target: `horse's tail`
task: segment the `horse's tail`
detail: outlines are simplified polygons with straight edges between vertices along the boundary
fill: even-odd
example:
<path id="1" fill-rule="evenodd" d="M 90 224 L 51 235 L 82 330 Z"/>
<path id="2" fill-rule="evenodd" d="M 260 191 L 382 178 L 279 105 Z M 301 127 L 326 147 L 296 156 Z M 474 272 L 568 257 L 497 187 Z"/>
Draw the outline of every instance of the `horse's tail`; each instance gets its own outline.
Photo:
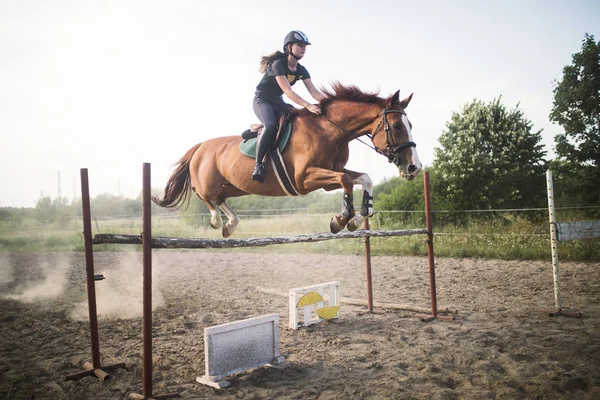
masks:
<path id="1" fill-rule="evenodd" d="M 191 181 L 191 177 L 189 167 L 192 157 L 202 143 L 199 143 L 190 149 L 176 164 L 176 168 L 166 184 L 164 196 L 162 200 L 156 196 L 152 196 L 152 201 L 156 204 L 162 207 L 178 209 L 185 205 L 186 210 L 191 199 L 190 193 Z"/>

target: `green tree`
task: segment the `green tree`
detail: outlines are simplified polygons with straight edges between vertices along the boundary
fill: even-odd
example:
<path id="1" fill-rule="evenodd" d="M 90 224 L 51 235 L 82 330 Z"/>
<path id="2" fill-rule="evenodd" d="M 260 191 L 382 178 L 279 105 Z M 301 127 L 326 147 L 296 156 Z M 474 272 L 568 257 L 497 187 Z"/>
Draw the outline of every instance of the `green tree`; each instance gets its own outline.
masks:
<path id="1" fill-rule="evenodd" d="M 563 79 L 559 82 L 555 82 L 553 107 L 550 116 L 550 120 L 557 123 L 563 127 L 564 133 L 555 136 L 555 149 L 558 156 L 558 162 L 553 164 L 553 169 L 558 170 L 565 175 L 571 175 L 577 183 L 572 192 L 574 199 L 581 194 L 585 202 L 600 203 L 600 42 L 595 42 L 594 36 L 586 33 L 583 42 L 581 52 L 572 55 L 573 63 L 563 68 Z"/>
<path id="2" fill-rule="evenodd" d="M 411 211 L 420 211 L 424 210 L 424 201 L 423 172 L 412 181 L 408 181 L 399 177 L 395 177 L 388 181 L 374 187 L 374 207 L 376 211 L 380 213 L 379 219 L 383 224 L 392 223 L 402 223 L 403 228 L 410 224 L 424 225 L 425 217 L 424 213 L 415 213 Z M 384 211 L 395 211 L 392 213 L 388 213 Z"/>
<path id="3" fill-rule="evenodd" d="M 34 215 L 38 223 L 42 224 L 46 224 L 50 223 L 55 222 L 57 218 L 57 214 L 56 205 L 49 196 L 47 196 L 42 192 L 37 202 L 35 207 L 35 211 Z"/>
<path id="4" fill-rule="evenodd" d="M 394 178 L 388 182 L 383 183 L 386 185 L 392 182 L 396 185 L 387 192 L 379 192 L 375 201 L 375 209 L 380 210 L 407 211 L 413 211 L 417 210 L 422 211 L 424 208 L 424 201 L 423 172 L 410 182 L 400 178 Z"/>
<path id="5" fill-rule="evenodd" d="M 380 219 L 384 222 L 400 222 L 417 224 L 424 227 L 425 219 L 424 171 L 412 181 L 408 181 L 402 178 L 398 177 L 391 178 L 374 187 L 374 204 L 376 212 L 383 211 L 401 211 L 398 213 L 391 213 L 381 212 Z M 424 168 L 429 172 L 431 189 L 430 196 L 432 210 L 442 210 L 446 208 L 443 198 L 438 195 L 434 188 L 440 186 L 438 182 L 440 175 L 433 166 Z M 403 211 L 409 211 L 404 214 Z"/>
<path id="6" fill-rule="evenodd" d="M 434 166 L 439 178 L 433 186 L 437 196 L 444 198 L 445 207 L 456 210 L 475 209 L 518 208 L 543 205 L 545 197 L 545 153 L 541 143 L 541 131 L 532 132 L 532 123 L 526 119 L 518 105 L 510 111 L 501 102 L 501 98 L 496 98 L 488 104 L 476 99 L 464 106 L 460 113 L 453 113 L 446 129 L 439 138 L 440 147 L 435 148 Z"/>

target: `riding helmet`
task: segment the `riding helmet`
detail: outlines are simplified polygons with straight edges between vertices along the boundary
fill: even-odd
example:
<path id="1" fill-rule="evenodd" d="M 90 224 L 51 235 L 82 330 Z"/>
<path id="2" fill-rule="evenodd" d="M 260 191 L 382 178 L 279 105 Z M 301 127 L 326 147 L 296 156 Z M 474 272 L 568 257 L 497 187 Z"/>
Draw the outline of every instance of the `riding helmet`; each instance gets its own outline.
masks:
<path id="1" fill-rule="evenodd" d="M 302 31 L 294 30 L 295 31 L 291 31 L 285 36 L 284 43 L 283 47 L 285 48 L 289 44 L 298 43 L 302 43 L 308 45 L 312 44 L 309 42 L 307 37 Z"/>

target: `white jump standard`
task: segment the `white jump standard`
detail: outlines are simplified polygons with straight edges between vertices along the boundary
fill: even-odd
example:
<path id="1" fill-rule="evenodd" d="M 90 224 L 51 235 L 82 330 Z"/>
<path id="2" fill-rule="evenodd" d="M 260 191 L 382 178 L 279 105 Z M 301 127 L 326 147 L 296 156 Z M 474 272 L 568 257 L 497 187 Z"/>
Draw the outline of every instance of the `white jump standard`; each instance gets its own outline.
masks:
<path id="1" fill-rule="evenodd" d="M 321 284 L 298 288 L 289 289 L 289 328 L 295 330 L 302 326 L 307 327 L 315 323 L 336 318 L 339 318 L 340 296 L 340 286 L 339 282 L 330 282 Z M 303 317 L 303 324 L 299 323 L 299 318 L 300 310 Z M 329 306 L 325 307 L 325 297 Z M 315 314 L 317 315 L 313 315 L 313 309 L 316 305 Z"/>

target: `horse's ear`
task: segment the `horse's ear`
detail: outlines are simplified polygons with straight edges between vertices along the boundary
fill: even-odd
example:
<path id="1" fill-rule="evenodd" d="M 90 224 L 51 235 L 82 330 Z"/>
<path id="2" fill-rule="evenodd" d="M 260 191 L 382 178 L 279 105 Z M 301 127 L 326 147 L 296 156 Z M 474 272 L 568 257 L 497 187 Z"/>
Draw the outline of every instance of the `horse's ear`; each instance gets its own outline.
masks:
<path id="1" fill-rule="evenodd" d="M 412 92 L 411 95 L 400 102 L 400 107 L 401 105 L 402 109 L 406 109 L 412 98 L 413 94 Z"/>
<path id="2" fill-rule="evenodd" d="M 387 107 L 390 108 L 392 108 L 394 104 L 398 102 L 399 98 L 400 90 L 394 93 L 394 94 L 388 101 Z"/>

